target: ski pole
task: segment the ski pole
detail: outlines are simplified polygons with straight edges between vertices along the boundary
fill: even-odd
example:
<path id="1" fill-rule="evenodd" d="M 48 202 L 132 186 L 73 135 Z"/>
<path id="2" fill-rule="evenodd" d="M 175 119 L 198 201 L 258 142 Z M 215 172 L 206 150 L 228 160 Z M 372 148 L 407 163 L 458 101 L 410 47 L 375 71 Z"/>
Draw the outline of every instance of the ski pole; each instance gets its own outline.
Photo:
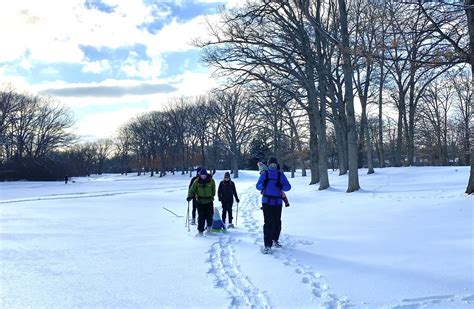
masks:
<path id="1" fill-rule="evenodd" d="M 237 226 L 238 214 L 238 209 L 239 203 L 237 203 L 236 216 L 236 220 L 235 221 Z"/>
<path id="2" fill-rule="evenodd" d="M 177 217 L 184 217 L 179 215 L 178 215 L 174 212 L 165 207 L 162 208 L 176 216 Z"/>
<path id="3" fill-rule="evenodd" d="M 190 231 L 189 220 L 189 209 L 190 201 L 188 201 L 187 213 L 186 217 L 185 228 L 187 225 L 188 229 L 188 233 Z"/>

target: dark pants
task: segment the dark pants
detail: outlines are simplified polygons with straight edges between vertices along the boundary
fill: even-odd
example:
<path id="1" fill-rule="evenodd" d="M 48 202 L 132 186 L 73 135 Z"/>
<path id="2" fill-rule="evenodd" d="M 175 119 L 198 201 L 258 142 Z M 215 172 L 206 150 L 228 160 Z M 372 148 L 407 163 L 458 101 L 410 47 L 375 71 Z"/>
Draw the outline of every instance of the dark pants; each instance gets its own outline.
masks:
<path id="1" fill-rule="evenodd" d="M 271 206 L 267 204 L 263 204 L 264 224 L 263 228 L 264 236 L 264 243 L 265 247 L 272 247 L 272 240 L 278 241 L 280 236 L 281 228 L 281 221 L 282 205 L 275 206 L 275 205 Z"/>
<path id="2" fill-rule="evenodd" d="M 195 220 L 196 218 L 197 203 L 196 199 L 193 199 L 192 202 L 192 219 Z"/>
<path id="3" fill-rule="evenodd" d="M 222 202 L 223 211 L 222 216 L 222 220 L 224 224 L 226 219 L 226 217 L 228 213 L 229 223 L 230 224 L 231 224 L 233 219 L 232 212 L 233 201 L 229 201 L 231 202 Z"/>
<path id="4" fill-rule="evenodd" d="M 197 228 L 199 232 L 203 232 L 204 231 L 204 227 L 205 221 L 207 221 L 207 225 L 208 227 L 212 227 L 213 207 L 213 203 L 204 204 L 198 203 L 197 202 L 198 220 L 198 226 Z"/>

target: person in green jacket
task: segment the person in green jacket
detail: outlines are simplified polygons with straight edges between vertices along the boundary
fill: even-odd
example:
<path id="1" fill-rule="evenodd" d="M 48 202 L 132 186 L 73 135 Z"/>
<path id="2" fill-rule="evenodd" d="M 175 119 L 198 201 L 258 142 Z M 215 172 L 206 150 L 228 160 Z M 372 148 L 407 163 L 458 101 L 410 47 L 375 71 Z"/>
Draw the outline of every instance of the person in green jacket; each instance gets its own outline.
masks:
<path id="1" fill-rule="evenodd" d="M 199 178 L 195 180 L 189 189 L 188 194 L 187 201 L 191 201 L 194 197 L 197 201 L 198 221 L 198 235 L 201 236 L 203 235 L 205 222 L 207 222 L 207 227 L 209 231 L 212 226 L 212 220 L 214 208 L 213 205 L 214 197 L 216 193 L 215 181 L 212 178 L 207 172 L 206 168 L 202 168 L 199 174 L 200 174 Z"/>

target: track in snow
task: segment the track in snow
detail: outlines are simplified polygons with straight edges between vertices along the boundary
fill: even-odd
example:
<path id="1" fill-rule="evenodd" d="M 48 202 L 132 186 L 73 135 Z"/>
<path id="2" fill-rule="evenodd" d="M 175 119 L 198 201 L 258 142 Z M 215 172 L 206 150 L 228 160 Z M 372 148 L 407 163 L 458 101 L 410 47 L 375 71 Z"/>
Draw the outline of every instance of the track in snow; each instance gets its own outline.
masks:
<path id="1" fill-rule="evenodd" d="M 235 259 L 233 244 L 236 240 L 228 235 L 222 235 L 217 242 L 214 243 L 209 251 L 209 262 L 211 266 L 209 273 L 216 275 L 216 287 L 222 288 L 226 289 L 229 294 L 231 299 L 230 308 L 238 308 L 242 307 L 249 308 L 270 308 L 266 295 L 253 285 L 249 278 L 242 273 Z"/>
<path id="2" fill-rule="evenodd" d="M 308 290 L 308 296 L 315 301 L 315 305 L 323 305 L 323 308 L 348 308 L 351 306 L 346 298 L 340 298 L 333 294 L 329 293 L 329 286 L 320 274 L 312 270 L 311 266 L 305 264 L 300 262 L 291 255 L 291 249 L 299 245 L 312 245 L 313 243 L 305 240 L 295 239 L 287 234 L 282 234 L 281 241 L 284 246 L 283 248 L 273 250 L 273 257 L 282 261 L 283 265 L 288 267 L 292 267 L 296 273 L 301 275 L 301 279 L 300 283 L 304 285 Z M 244 219 L 244 225 L 248 231 L 254 238 L 254 243 L 259 246 L 263 243 L 263 233 L 260 222 L 254 217 L 255 209 L 259 209 L 261 204 L 259 192 L 252 188 L 247 190 L 245 196 L 247 197 L 242 205 L 242 216 Z"/>

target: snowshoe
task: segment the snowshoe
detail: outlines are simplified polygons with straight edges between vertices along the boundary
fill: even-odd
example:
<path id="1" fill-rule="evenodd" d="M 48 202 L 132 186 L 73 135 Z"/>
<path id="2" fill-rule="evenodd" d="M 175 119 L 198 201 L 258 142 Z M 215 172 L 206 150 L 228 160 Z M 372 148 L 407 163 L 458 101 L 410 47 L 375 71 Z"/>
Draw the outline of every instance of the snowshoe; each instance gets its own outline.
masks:
<path id="1" fill-rule="evenodd" d="M 272 250 L 271 247 L 266 247 L 262 249 L 262 254 L 272 254 Z"/>
<path id="2" fill-rule="evenodd" d="M 275 239 L 273 242 L 273 246 L 276 248 L 282 248 L 282 245 L 278 242 L 280 241 L 275 241 Z"/>

